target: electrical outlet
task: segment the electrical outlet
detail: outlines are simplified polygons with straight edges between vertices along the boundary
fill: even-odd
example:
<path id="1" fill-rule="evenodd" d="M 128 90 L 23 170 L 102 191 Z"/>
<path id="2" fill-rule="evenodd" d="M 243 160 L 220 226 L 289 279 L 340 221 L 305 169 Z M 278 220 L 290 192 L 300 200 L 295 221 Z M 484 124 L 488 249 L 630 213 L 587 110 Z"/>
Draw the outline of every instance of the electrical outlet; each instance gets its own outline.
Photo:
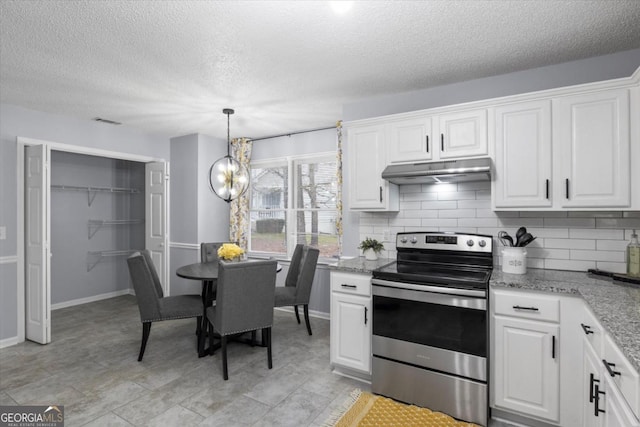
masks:
<path id="1" fill-rule="evenodd" d="M 383 241 L 389 241 L 390 239 L 390 233 L 388 229 L 385 229 L 383 232 Z"/>
<path id="2" fill-rule="evenodd" d="M 0 226 L 0 240 L 6 240 L 6 226 Z"/>

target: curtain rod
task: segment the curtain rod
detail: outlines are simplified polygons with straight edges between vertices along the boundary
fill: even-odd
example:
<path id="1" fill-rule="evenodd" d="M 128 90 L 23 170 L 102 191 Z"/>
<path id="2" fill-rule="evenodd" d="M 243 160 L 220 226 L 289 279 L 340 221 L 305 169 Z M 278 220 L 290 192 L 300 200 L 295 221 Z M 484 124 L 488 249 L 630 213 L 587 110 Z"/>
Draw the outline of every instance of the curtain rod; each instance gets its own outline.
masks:
<path id="1" fill-rule="evenodd" d="M 301 131 L 291 132 L 284 134 L 270 136 L 258 138 L 248 138 L 252 141 L 256 141 L 269 139 L 287 136 L 289 137 L 293 135 L 312 132 L 331 129 L 336 129 L 336 126 L 332 126 L 328 127 L 314 129 L 306 130 Z"/>

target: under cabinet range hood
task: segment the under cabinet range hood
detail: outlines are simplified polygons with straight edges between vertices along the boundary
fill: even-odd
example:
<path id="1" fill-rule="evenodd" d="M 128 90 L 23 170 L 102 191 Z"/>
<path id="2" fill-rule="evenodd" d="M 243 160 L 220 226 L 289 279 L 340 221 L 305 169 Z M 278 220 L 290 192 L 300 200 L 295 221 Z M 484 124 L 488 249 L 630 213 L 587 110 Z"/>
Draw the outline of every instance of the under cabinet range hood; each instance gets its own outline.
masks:
<path id="1" fill-rule="evenodd" d="M 476 158 L 457 160 L 391 165 L 386 167 L 382 173 L 382 178 L 394 184 L 422 184 L 451 183 L 471 181 L 485 181 L 491 179 L 491 158 Z"/>

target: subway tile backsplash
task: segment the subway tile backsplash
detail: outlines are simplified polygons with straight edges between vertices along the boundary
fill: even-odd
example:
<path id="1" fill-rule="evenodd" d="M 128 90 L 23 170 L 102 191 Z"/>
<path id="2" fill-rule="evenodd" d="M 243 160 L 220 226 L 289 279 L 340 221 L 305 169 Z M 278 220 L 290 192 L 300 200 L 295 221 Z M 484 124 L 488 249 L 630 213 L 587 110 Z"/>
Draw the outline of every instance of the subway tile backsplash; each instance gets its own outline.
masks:
<path id="1" fill-rule="evenodd" d="M 500 230 L 504 230 L 513 236 L 519 226 L 525 226 L 537 239 L 528 246 L 527 265 L 531 268 L 539 268 L 584 271 L 592 267 L 621 273 L 625 272 L 625 250 L 633 229 L 640 231 L 640 211 L 610 211 L 594 212 L 590 211 L 540 212 L 531 211 L 511 212 L 495 212 L 491 210 L 490 182 L 472 182 L 468 183 L 434 185 L 404 185 L 400 187 L 400 212 L 360 212 L 359 238 L 372 237 L 382 241 L 386 230 L 391 238 L 384 242 L 387 256 L 395 259 L 395 233 L 407 231 L 455 231 L 494 235 L 494 256 L 496 267 L 501 265 L 501 246 L 496 237 Z"/>

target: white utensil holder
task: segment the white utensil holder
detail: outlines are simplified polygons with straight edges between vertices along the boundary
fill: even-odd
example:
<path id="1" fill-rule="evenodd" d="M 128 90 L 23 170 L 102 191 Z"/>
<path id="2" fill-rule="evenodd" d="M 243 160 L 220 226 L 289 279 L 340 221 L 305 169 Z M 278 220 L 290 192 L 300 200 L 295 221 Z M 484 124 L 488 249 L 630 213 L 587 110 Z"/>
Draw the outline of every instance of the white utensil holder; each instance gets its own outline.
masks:
<path id="1" fill-rule="evenodd" d="M 502 251 L 502 271 L 506 273 L 517 274 L 526 274 L 527 262 L 526 258 L 527 252 L 525 248 L 519 247 L 505 247 Z"/>

